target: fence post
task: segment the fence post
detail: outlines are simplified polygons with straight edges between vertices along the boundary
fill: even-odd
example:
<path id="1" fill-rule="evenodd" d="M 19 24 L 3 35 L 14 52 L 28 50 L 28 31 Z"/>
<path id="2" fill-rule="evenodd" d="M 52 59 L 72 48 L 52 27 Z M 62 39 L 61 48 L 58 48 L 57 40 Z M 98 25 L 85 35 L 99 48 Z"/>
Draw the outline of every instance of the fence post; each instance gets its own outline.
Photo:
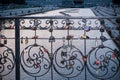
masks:
<path id="1" fill-rule="evenodd" d="M 16 80 L 20 80 L 20 38 L 19 40 L 20 37 L 19 24 L 20 23 L 18 18 L 16 18 L 15 21 L 15 54 L 16 68 L 15 72 L 16 78 Z"/>
<path id="2" fill-rule="evenodd" d="M 2 76 L 0 76 L 0 80 L 2 80 Z"/>

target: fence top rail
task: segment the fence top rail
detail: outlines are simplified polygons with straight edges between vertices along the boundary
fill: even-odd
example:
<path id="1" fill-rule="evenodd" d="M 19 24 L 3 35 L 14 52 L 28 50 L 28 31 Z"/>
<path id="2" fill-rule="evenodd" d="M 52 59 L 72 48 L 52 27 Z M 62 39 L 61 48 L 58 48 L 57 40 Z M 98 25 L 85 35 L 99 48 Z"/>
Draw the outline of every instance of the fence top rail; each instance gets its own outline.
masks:
<path id="1" fill-rule="evenodd" d="M 22 16 L 12 17 L 8 16 L 6 17 L 0 17 L 0 19 L 32 19 L 30 18 L 35 19 L 67 19 L 65 18 L 70 19 L 115 19 L 120 18 L 120 16 L 80 16 L 76 17 L 68 16 L 46 16 L 42 17 L 40 16 L 26 17 Z"/>

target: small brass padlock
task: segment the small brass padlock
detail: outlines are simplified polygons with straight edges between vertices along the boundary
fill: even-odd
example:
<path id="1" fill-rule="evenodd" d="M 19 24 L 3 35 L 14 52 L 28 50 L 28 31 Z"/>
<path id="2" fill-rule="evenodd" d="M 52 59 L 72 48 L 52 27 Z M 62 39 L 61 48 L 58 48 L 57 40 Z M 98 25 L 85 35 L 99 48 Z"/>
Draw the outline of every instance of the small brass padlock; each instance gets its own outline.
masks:
<path id="1" fill-rule="evenodd" d="M 4 44 L 7 44 L 7 38 L 5 36 L 4 40 Z"/>
<path id="2" fill-rule="evenodd" d="M 25 40 L 25 44 L 28 44 L 28 37 L 26 37 Z"/>
<path id="3" fill-rule="evenodd" d="M 21 37 L 21 44 L 23 44 L 23 37 Z"/>
<path id="4" fill-rule="evenodd" d="M 80 37 L 83 39 L 88 39 L 90 38 L 86 35 L 84 34 Z"/>

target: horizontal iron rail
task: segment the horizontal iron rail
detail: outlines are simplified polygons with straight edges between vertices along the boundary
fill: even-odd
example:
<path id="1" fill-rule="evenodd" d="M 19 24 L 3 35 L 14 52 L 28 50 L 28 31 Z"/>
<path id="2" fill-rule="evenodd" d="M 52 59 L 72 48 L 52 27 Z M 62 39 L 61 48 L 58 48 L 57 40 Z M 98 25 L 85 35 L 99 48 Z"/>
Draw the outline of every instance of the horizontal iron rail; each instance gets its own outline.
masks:
<path id="1" fill-rule="evenodd" d="M 49 16 L 39 17 L 41 16 L 28 17 L 19 16 L 15 17 L 11 17 L 7 16 L 8 17 L 0 17 L 0 19 L 33 19 L 31 18 L 36 19 L 67 19 L 65 18 L 72 19 L 85 19 L 83 18 L 88 19 L 115 19 L 120 18 L 120 16 L 80 16 L 76 17 L 68 16 Z"/>
<path id="2" fill-rule="evenodd" d="M 96 38 L 92 38 L 86 39 L 88 38 L 83 38 L 77 37 L 79 38 L 72 38 L 72 40 L 98 40 L 102 40 L 98 37 L 97 39 Z M 48 38 L 37 38 L 35 39 L 37 40 L 41 39 L 48 40 L 50 39 Z M 112 37 L 114 38 L 107 38 L 107 40 L 116 40 L 116 38 Z M 63 40 L 63 38 L 54 38 L 57 40 Z M 6 38 L 7 39 L 21 39 L 21 38 Z M 34 40 L 35 38 L 28 38 L 29 39 Z M 26 38 L 22 38 L 23 39 L 27 39 Z M 4 39 L 3 37 L 2 39 Z"/>
<path id="3" fill-rule="evenodd" d="M 106 30 L 120 30 L 120 29 L 115 27 L 116 28 L 112 27 L 114 28 L 103 28 Z M 74 28 L 72 29 L 68 29 L 71 30 L 85 30 L 81 28 Z M 52 30 L 69 30 L 67 29 L 62 28 L 59 28 L 55 29 Z M 27 29 L 26 28 L 22 29 L 18 29 L 21 30 L 34 30 L 30 28 L 31 29 Z M 96 29 L 97 28 L 93 28 L 89 30 L 100 30 L 100 28 Z M 41 29 L 42 28 L 36 30 L 39 30 L 37 31 L 42 30 L 47 30 L 49 28 Z M 14 30 L 14 27 L 13 29 L 9 28 L 10 29 L 4 29 L 7 30 Z"/>

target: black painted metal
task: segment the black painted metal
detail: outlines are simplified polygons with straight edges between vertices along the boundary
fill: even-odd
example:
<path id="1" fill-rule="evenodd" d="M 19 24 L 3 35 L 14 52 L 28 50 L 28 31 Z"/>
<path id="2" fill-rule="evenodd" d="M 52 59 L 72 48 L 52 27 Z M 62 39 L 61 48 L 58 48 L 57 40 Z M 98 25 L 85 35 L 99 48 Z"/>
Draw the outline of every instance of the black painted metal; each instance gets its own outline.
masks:
<path id="1" fill-rule="evenodd" d="M 120 72 L 120 51 L 117 49 L 113 49 L 108 46 L 105 46 L 103 42 L 107 41 L 108 40 L 113 40 L 116 38 L 111 38 L 107 39 L 103 34 L 106 29 L 106 28 L 99 26 L 105 24 L 103 22 L 101 23 L 99 19 L 112 19 L 112 18 L 116 19 L 120 17 L 14 17 L 16 18 L 10 17 L 4 17 L 0 19 L 6 19 L 11 18 L 9 19 L 14 19 L 15 25 L 16 26 L 11 29 L 15 29 L 15 38 L 6 38 L 9 39 L 15 39 L 15 56 L 14 58 L 14 53 L 11 49 L 6 46 L 2 45 L 1 47 L 6 47 L 7 49 L 8 50 L 4 50 L 8 52 L 7 54 L 11 53 L 13 57 L 13 59 L 11 59 L 11 63 L 13 60 L 12 66 L 9 73 L 5 74 L 6 75 L 1 75 L 4 70 L 5 72 L 4 68 L 0 73 L 0 76 L 5 76 L 10 74 L 13 70 L 13 69 L 15 65 L 16 80 L 23 80 L 21 79 L 20 78 L 20 72 L 21 74 L 20 68 L 29 76 L 33 78 L 35 80 L 39 77 L 42 78 L 40 77 L 46 76 L 49 72 L 51 75 L 49 79 L 51 80 L 55 80 L 54 77 L 54 72 L 55 72 L 66 80 L 66 79 L 69 80 L 84 74 L 84 80 L 89 80 L 88 76 L 88 72 L 93 78 L 101 80 L 109 80 L 109 79 L 113 80 L 116 75 Z M 20 53 L 20 30 L 32 30 L 34 31 L 34 35 L 31 39 L 30 37 L 24 38 L 22 36 L 21 40 L 26 40 L 26 45 L 28 42 L 28 40 L 34 40 L 34 43 L 27 45 Z M 87 54 L 87 40 L 101 40 L 101 44 L 95 47 L 93 47 Z M 91 30 L 99 30 L 99 34 L 100 32 L 101 34 L 100 38 L 89 38 L 86 33 L 90 31 Z M 39 31 L 40 30 L 48 30 L 50 33 L 50 37 L 46 38 L 42 38 L 37 36 L 37 31 Z M 66 37 L 60 38 L 56 38 L 53 34 L 55 30 L 65 30 L 66 32 Z M 78 38 L 74 38 L 74 36 L 70 35 L 70 30 L 83 30 L 83 36 L 82 36 Z M 84 42 L 84 51 L 82 52 L 80 48 L 76 47 L 76 44 L 72 44 L 72 40 L 73 42 L 75 40 L 83 40 Z M 45 49 L 47 48 L 43 45 L 42 45 L 37 42 L 39 40 L 48 40 L 48 41 L 50 45 L 50 49 Z M 4 56 L 5 52 L 4 52 L 0 54 L 0 67 L 1 65 L 4 67 L 5 60 L 2 62 L 3 59 L 6 60 L 8 56 L 9 55 Z M 62 43 L 54 52 L 53 50 L 54 46 L 56 41 L 63 41 L 63 45 Z M 45 26 L 42 26 L 42 20 L 45 20 Z M 24 24 L 26 23 L 25 20 L 29 20 L 27 21 L 30 23 L 25 26 Z M 75 23 L 74 19 L 77 20 L 77 24 L 75 27 Z M 94 23 L 96 27 L 92 27 L 91 24 Z M 88 19 L 96 19 L 93 22 Z M 62 21 L 58 21 L 59 18 Z M 86 26 L 87 23 L 90 26 Z M 65 44 L 65 41 L 67 41 L 67 44 Z M 10 29 L 12 28 L 8 28 L 6 29 Z M 1 66 L 0 69 L 1 70 Z"/>
<path id="2" fill-rule="evenodd" d="M 13 70 L 15 66 L 15 58 L 14 53 L 12 49 L 6 46 L 1 46 L 4 47 L 3 53 L 1 54 L 0 55 L 0 74 L 1 72 L 0 76 L 3 77 L 1 76 L 6 76 L 13 71 Z M 9 56 L 8 57 L 8 55 L 9 55 Z M 13 57 L 10 57 L 11 56 Z M 8 62 L 9 62 L 9 63 L 8 64 Z M 6 66 L 7 66 L 7 67 L 6 68 Z M 7 71 L 7 72 L 6 73 L 6 71 Z"/>
<path id="3" fill-rule="evenodd" d="M 20 23 L 19 19 L 15 19 L 15 57 L 16 67 L 15 72 L 16 70 L 15 74 L 16 72 L 15 76 L 16 74 L 16 80 L 20 80 L 20 30 L 19 29 Z"/>

